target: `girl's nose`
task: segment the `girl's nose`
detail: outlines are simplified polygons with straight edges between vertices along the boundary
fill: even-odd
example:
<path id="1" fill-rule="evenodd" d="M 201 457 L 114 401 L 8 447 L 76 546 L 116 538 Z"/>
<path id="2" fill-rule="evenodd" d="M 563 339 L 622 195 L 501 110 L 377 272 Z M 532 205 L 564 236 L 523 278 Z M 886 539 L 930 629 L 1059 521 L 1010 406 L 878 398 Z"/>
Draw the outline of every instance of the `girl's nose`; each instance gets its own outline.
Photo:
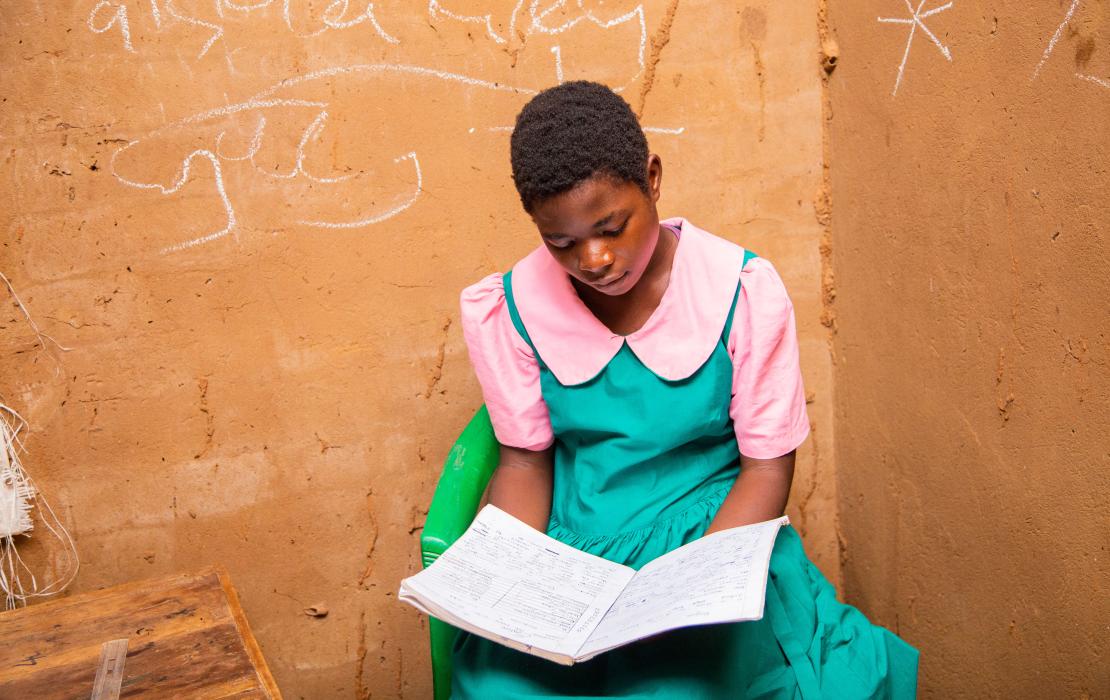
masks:
<path id="1" fill-rule="evenodd" d="M 614 257 L 612 252 L 602 241 L 595 241 L 586 243 L 579 259 L 579 268 L 584 272 L 592 274 L 597 274 L 603 271 L 611 265 L 614 261 Z"/>

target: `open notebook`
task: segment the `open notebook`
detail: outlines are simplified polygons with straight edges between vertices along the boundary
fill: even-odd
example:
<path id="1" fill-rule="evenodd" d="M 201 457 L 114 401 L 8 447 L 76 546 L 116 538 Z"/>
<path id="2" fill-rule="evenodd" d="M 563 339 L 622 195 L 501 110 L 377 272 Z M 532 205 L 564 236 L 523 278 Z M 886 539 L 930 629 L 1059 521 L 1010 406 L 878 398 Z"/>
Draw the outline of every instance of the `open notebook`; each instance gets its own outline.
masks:
<path id="1" fill-rule="evenodd" d="M 763 612 L 770 555 L 779 529 L 789 522 L 786 517 L 714 533 L 671 551 L 636 570 L 572 548 L 534 529 L 492 505 L 486 505 L 462 537 L 428 568 L 402 581 L 398 599 L 452 625 L 519 650 L 569 666 L 637 640 L 680 627 L 761 619 Z"/>

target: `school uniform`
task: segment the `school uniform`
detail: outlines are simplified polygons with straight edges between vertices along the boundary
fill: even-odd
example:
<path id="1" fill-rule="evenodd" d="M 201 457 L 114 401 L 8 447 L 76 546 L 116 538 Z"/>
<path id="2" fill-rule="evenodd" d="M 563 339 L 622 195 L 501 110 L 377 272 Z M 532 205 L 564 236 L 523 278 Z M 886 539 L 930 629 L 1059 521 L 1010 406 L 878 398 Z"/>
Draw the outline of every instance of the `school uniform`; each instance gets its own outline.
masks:
<path id="1" fill-rule="evenodd" d="M 464 335 L 498 441 L 509 446 L 537 450 L 554 446 L 553 499 L 547 534 L 576 548 L 634 568 L 703 535 L 739 474 L 741 453 L 752 458 L 775 458 L 798 448 L 809 432 L 792 304 L 774 267 L 767 260 L 678 218 L 663 221 L 660 235 L 678 236 L 669 282 L 658 306 L 641 328 L 625 337 L 612 332 L 582 303 L 566 273 L 542 245 L 504 274 L 492 274 L 464 291 L 461 300 Z M 836 600 L 835 590 L 807 558 L 795 529 L 781 529 L 771 558 L 764 617 L 758 621 L 687 628 L 623 647 L 570 668 L 461 632 L 453 654 L 453 698 L 627 697 L 634 698 L 911 698 L 915 696 L 918 652 L 887 630 L 871 625 L 861 612 Z"/>

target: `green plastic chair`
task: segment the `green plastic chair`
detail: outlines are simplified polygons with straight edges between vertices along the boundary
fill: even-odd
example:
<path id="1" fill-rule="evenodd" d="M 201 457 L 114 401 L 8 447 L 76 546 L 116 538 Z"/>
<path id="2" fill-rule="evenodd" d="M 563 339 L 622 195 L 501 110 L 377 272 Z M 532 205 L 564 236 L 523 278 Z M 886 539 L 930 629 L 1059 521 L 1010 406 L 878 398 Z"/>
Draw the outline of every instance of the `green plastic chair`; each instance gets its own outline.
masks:
<path id="1" fill-rule="evenodd" d="M 463 431 L 448 455 L 431 503 L 421 536 L 421 555 L 424 568 L 432 563 L 463 534 L 476 515 L 481 498 L 498 463 L 499 449 L 486 407 L 482 406 Z M 448 700 L 451 690 L 451 651 L 458 629 L 436 618 L 429 618 L 429 626 L 434 695 L 435 700 Z"/>

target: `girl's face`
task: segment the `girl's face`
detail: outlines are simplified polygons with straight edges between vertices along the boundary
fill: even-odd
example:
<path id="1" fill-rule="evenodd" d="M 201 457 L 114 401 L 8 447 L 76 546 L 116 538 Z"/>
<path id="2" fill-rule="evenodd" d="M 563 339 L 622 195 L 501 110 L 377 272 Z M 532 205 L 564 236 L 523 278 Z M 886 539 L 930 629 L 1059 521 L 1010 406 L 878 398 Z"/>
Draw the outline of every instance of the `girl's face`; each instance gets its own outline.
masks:
<path id="1" fill-rule="evenodd" d="M 533 206 L 532 217 L 548 250 L 571 277 L 590 288 L 608 296 L 619 296 L 631 290 L 640 281 L 652 258 L 659 235 L 659 223 L 656 203 L 659 197 L 662 168 L 659 156 L 650 155 L 647 163 L 649 191 L 646 195 L 635 183 L 600 175 L 581 182 L 571 190 L 542 200 Z"/>

